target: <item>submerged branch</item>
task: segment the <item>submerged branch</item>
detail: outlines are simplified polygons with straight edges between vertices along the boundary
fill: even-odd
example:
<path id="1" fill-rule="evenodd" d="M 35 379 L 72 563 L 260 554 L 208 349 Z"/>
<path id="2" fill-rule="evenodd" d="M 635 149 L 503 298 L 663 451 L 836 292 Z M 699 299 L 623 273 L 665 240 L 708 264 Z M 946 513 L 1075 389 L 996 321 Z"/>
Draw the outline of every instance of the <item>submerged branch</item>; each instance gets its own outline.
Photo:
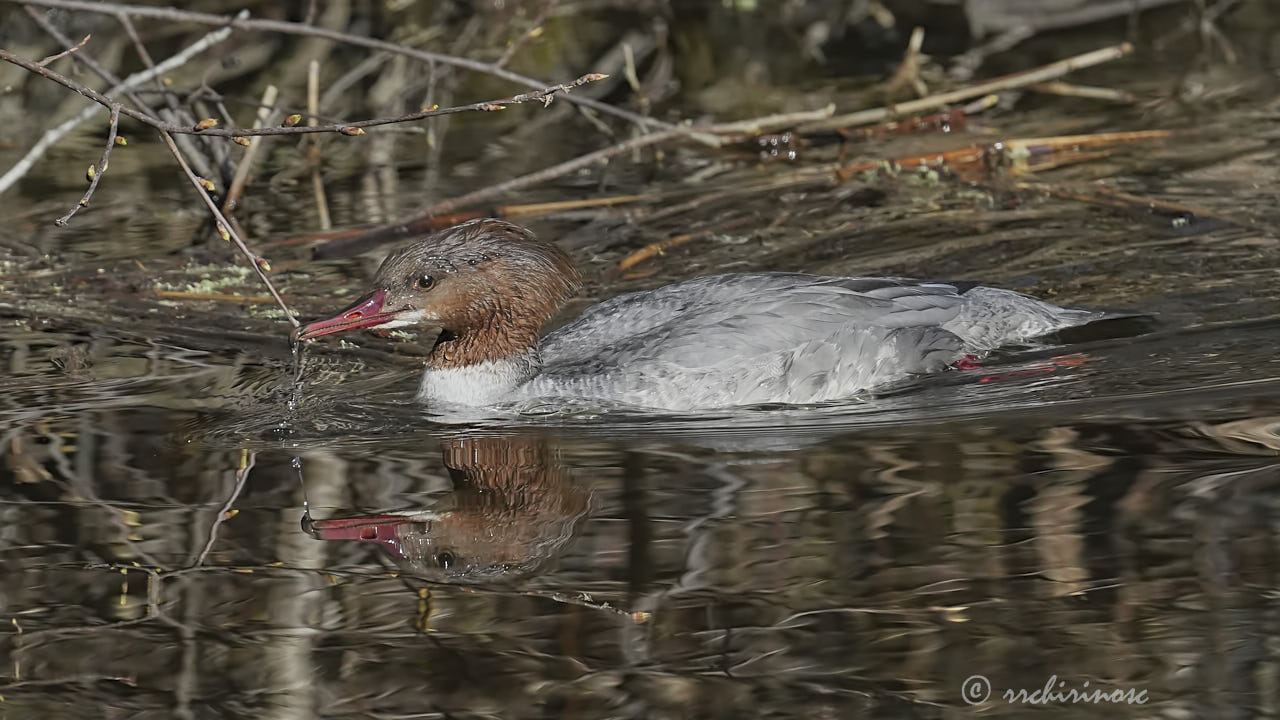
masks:
<path id="1" fill-rule="evenodd" d="M 227 500 L 217 512 L 209 531 L 206 543 L 196 559 L 192 564 L 196 566 L 203 565 L 216 541 L 219 527 L 233 515 L 232 509 L 244 487 L 250 472 L 254 469 L 256 458 L 256 452 L 242 450 L 241 460 L 235 474 L 235 484 Z"/>

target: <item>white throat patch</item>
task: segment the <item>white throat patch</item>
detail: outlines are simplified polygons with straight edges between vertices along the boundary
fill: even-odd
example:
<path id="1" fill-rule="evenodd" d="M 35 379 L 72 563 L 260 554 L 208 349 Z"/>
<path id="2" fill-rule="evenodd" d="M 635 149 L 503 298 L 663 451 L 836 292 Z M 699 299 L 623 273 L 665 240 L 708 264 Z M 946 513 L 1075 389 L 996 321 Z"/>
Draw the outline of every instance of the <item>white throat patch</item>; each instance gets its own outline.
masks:
<path id="1" fill-rule="evenodd" d="M 458 368 L 441 369 L 429 367 L 425 370 L 417 397 L 420 401 L 439 402 L 473 406 L 483 406 L 497 404 L 510 399 L 513 390 L 538 372 L 540 363 L 536 352 L 516 357 L 496 360 Z"/>

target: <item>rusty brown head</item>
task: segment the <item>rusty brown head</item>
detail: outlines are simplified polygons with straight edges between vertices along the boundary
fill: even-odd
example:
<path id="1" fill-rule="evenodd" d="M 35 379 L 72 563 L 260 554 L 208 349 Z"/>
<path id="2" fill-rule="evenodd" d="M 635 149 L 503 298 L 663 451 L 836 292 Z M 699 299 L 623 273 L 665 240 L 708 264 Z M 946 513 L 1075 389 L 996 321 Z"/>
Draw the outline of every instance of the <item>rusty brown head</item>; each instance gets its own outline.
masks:
<path id="1" fill-rule="evenodd" d="M 580 286 L 581 276 L 568 255 L 558 247 L 535 237 L 528 229 L 500 220 L 483 218 L 446 229 L 390 254 L 378 270 L 371 291 L 335 316 L 303 325 L 296 333 L 301 340 L 363 328 L 392 329 L 416 324 L 442 329 L 428 362 L 439 367 L 458 367 L 518 355 L 535 347 L 542 327 Z"/>

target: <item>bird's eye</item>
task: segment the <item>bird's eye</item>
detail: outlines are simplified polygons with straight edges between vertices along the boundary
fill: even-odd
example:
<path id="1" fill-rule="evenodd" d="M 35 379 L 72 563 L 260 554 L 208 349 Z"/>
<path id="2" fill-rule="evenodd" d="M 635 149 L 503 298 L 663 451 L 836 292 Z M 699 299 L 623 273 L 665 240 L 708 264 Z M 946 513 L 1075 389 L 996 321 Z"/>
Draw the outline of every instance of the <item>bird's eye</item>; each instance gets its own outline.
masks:
<path id="1" fill-rule="evenodd" d="M 435 560 L 440 567 L 447 570 L 455 563 L 455 558 L 451 552 L 447 551 L 442 551 L 436 555 Z"/>
<path id="2" fill-rule="evenodd" d="M 435 286 L 436 280 L 431 274 L 423 274 L 416 280 L 416 287 L 421 290 L 430 290 Z"/>

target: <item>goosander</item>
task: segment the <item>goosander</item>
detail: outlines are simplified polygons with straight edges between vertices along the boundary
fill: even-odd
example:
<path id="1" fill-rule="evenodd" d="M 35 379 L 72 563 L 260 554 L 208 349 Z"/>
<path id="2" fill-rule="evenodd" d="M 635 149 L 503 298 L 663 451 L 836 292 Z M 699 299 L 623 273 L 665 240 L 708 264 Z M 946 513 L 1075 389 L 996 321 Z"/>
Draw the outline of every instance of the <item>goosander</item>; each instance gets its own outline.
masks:
<path id="1" fill-rule="evenodd" d="M 770 403 L 809 404 L 848 398 L 863 390 L 948 368 L 972 356 L 1105 317 L 1103 312 L 1059 307 L 1011 290 L 897 278 L 833 277 L 783 272 L 725 274 L 700 277 L 654 289 L 621 295 L 588 308 L 580 317 L 540 339 L 541 329 L 580 286 L 581 275 L 566 252 L 514 223 L 482 218 L 446 229 L 391 253 L 379 267 L 371 292 L 333 317 L 304 325 L 294 333 L 303 340 L 360 328 L 437 327 L 441 330 L 427 358 L 418 398 L 428 403 L 488 406 L 560 399 L 683 411 Z"/>

